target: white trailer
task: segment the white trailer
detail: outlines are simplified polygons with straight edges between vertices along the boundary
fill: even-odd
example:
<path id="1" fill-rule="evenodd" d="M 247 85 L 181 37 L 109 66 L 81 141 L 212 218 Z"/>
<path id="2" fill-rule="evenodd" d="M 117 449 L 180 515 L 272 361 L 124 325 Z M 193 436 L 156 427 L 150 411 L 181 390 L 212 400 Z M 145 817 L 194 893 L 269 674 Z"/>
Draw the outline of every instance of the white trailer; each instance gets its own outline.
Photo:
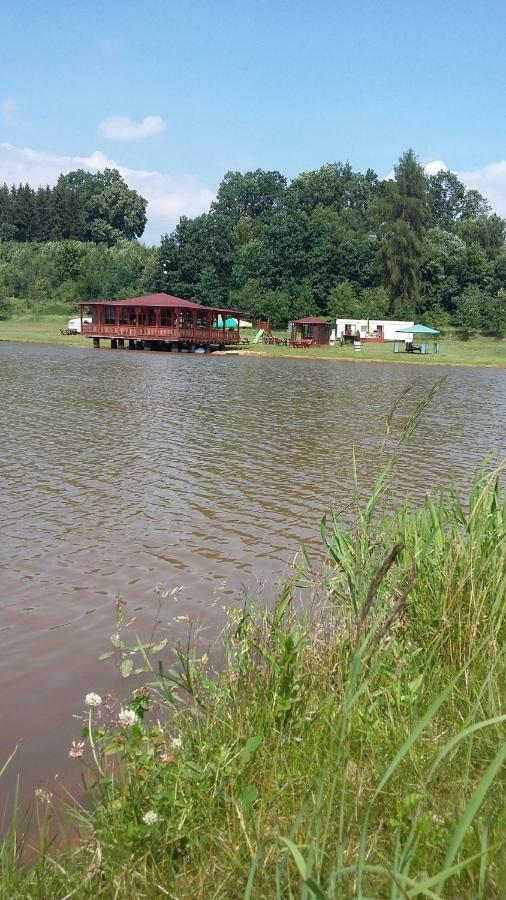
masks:
<path id="1" fill-rule="evenodd" d="M 356 319 L 351 318 L 337 318 L 335 335 L 338 340 L 347 335 L 353 336 L 358 339 L 374 338 L 386 341 L 402 340 L 407 342 L 412 341 L 412 337 L 409 333 L 397 334 L 398 330 L 406 328 L 414 324 L 414 321 L 363 319 Z"/>
<path id="2" fill-rule="evenodd" d="M 76 330 L 81 334 L 81 317 L 69 319 L 68 324 L 68 329 Z M 83 317 L 82 322 L 90 324 L 92 323 L 91 317 Z"/>

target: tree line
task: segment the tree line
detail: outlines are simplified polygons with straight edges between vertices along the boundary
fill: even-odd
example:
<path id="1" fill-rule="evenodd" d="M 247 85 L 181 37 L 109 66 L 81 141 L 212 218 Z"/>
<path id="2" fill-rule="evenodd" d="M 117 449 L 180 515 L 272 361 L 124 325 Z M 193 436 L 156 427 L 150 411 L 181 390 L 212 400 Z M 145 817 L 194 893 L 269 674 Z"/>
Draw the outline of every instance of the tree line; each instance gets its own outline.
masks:
<path id="1" fill-rule="evenodd" d="M 161 283 L 165 289 L 211 304 L 227 303 L 281 325 L 290 318 L 310 314 L 373 317 L 421 318 L 429 324 L 442 327 L 452 322 L 467 331 L 483 328 L 497 334 L 506 334 L 506 224 L 476 190 L 468 190 L 453 172 L 441 171 L 427 178 L 411 149 L 399 159 L 394 179 L 379 179 L 374 171 L 355 172 L 349 164 L 335 163 L 298 175 L 290 184 L 280 172 L 227 172 L 209 212 L 193 219 L 183 217 L 173 233 L 162 238 L 160 251 L 165 273 Z"/>
<path id="2" fill-rule="evenodd" d="M 55 187 L 30 192 L 35 202 L 42 203 L 38 212 L 7 223 L 0 203 L 0 309 L 26 302 L 31 308 L 57 301 L 63 302 L 165 291 L 207 304 L 234 307 L 254 317 L 269 318 L 275 326 L 285 325 L 288 319 L 304 315 L 416 318 L 436 327 L 455 324 L 466 334 L 481 328 L 499 336 L 506 335 L 506 223 L 477 191 L 467 189 L 453 172 L 443 171 L 427 177 L 411 149 L 402 155 L 391 179 L 380 179 L 371 168 L 364 173 L 354 171 L 349 163 L 334 163 L 300 174 L 290 182 L 278 171 L 227 172 L 208 212 L 194 218 L 182 217 L 172 233 L 164 235 L 158 247 L 146 248 L 135 240 L 144 229 L 146 201 L 125 185 L 118 173 L 107 170 L 96 175 L 77 171 L 61 177 Z M 59 201 L 59 230 L 45 217 L 41 195 L 50 190 Z M 15 225 L 17 232 L 9 234 L 8 225 Z M 47 229 L 34 237 L 36 227 Z"/>
<path id="3" fill-rule="evenodd" d="M 103 172 L 91 173 L 84 170 L 78 170 L 60 176 L 54 187 L 40 187 L 35 190 L 27 184 L 0 187 L 0 241 L 33 242 L 46 242 L 70 239 L 86 242 L 103 243 L 110 246 L 121 240 L 141 237 L 146 223 L 146 200 L 129 188 L 117 170 L 106 168 Z"/>

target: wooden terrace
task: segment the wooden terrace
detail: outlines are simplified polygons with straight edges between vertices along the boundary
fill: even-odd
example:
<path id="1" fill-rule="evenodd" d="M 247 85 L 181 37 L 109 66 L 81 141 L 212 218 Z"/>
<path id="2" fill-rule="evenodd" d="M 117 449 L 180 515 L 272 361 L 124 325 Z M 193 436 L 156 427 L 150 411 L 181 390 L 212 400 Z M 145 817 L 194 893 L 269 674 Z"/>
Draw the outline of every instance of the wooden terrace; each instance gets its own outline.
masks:
<path id="1" fill-rule="evenodd" d="M 239 321 L 240 313 L 216 307 L 208 307 L 164 293 L 112 301 L 99 301 L 80 304 L 81 333 L 92 339 L 94 347 L 100 347 L 100 339 L 110 339 L 112 349 L 125 346 L 127 340 L 129 349 L 171 349 L 194 351 L 201 348 L 210 353 L 211 348 L 221 349 L 240 343 Z M 86 309 L 91 311 L 92 323 L 83 322 Z M 236 320 L 236 324 L 229 326 L 232 318 Z"/>

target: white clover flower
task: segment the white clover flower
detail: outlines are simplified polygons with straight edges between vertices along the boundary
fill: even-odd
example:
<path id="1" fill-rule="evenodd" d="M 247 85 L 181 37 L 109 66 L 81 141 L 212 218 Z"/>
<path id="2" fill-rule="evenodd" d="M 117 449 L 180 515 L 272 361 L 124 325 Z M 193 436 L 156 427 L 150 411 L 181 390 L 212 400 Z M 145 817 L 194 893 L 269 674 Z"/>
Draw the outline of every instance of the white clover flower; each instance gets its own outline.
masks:
<path id="1" fill-rule="evenodd" d="M 118 723 L 126 727 L 132 726 L 139 721 L 138 717 L 134 711 L 128 708 L 122 708 L 119 713 L 118 718 Z"/>
<path id="2" fill-rule="evenodd" d="M 153 825 L 157 823 L 159 819 L 159 816 L 157 812 L 152 810 L 149 810 L 143 815 L 142 820 L 146 825 Z"/>
<path id="3" fill-rule="evenodd" d="M 102 700 L 101 696 L 94 692 L 91 692 L 86 695 L 85 700 L 85 705 L 92 707 L 97 707 L 102 704 Z"/>
<path id="4" fill-rule="evenodd" d="M 70 758 L 80 758 L 83 756 L 85 745 L 84 741 L 77 742 L 73 739 L 71 747 L 68 754 Z"/>
<path id="5" fill-rule="evenodd" d="M 179 749 L 183 746 L 183 742 L 181 737 L 174 737 L 170 742 L 171 747 L 175 749 Z"/>

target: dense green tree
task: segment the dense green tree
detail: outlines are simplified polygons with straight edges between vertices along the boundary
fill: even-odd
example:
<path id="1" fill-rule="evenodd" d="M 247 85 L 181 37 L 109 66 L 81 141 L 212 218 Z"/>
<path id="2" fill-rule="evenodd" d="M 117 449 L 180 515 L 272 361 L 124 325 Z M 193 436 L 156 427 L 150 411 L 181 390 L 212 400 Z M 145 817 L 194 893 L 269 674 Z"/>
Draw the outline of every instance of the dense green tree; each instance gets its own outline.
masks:
<path id="1" fill-rule="evenodd" d="M 491 282 L 491 290 L 496 293 L 502 289 L 506 290 L 506 245 L 505 245 L 494 262 L 490 280 Z"/>
<path id="2" fill-rule="evenodd" d="M 235 222 L 244 219 L 248 220 L 268 216 L 277 209 L 281 207 L 286 188 L 287 180 L 282 174 L 276 171 L 266 171 L 259 169 L 242 174 L 237 171 L 230 171 L 226 173 L 218 189 L 217 198 L 212 208 L 218 212 L 227 215 Z"/>
<path id="3" fill-rule="evenodd" d="M 401 307 L 415 304 L 421 293 L 421 268 L 423 257 L 425 232 L 428 215 L 426 177 L 412 149 L 404 153 L 395 169 L 395 184 L 391 193 L 384 203 L 385 229 L 380 251 L 380 257 L 385 283 L 391 297 L 391 312 L 397 316 Z"/>
<path id="4" fill-rule="evenodd" d="M 447 170 L 441 170 L 428 178 L 428 205 L 435 223 L 443 227 L 447 228 L 462 217 L 466 192 L 465 185 L 461 182 L 456 174 Z"/>
<path id="5" fill-rule="evenodd" d="M 354 287 L 352 283 L 348 281 L 344 281 L 337 284 L 331 291 L 328 297 L 326 313 L 333 318 L 348 316 L 354 318 L 361 316 L 361 307 Z"/>
<path id="6" fill-rule="evenodd" d="M 377 186 L 377 175 L 369 168 L 365 175 L 354 173 L 348 162 L 344 164 L 340 163 L 327 164 L 316 170 L 304 172 L 297 176 L 290 185 L 287 192 L 287 202 L 290 206 L 301 209 L 308 213 L 313 212 L 318 206 L 331 208 L 338 212 L 348 208 L 354 209 L 362 214 L 366 213 Z"/>
<path id="7" fill-rule="evenodd" d="M 390 304 L 390 300 L 387 292 L 383 286 L 362 289 L 359 305 L 362 317 L 367 318 L 387 318 Z"/>
<path id="8" fill-rule="evenodd" d="M 58 244 L 56 259 L 56 270 L 61 281 L 76 280 L 80 274 L 81 262 L 83 254 L 82 246 L 76 241 L 70 240 L 65 240 Z"/>
<path id="9" fill-rule="evenodd" d="M 484 325 L 486 325 L 485 318 L 488 298 L 480 288 L 475 285 L 469 285 L 457 299 L 456 318 L 456 323 L 460 328 L 463 337 L 467 339 L 474 332 L 478 330 Z"/>
<path id="10" fill-rule="evenodd" d="M 5 184 L 0 190 L 0 225 L 10 226 L 2 229 L 2 239 L 13 239 L 22 242 L 68 239 L 90 241 L 112 245 L 120 240 L 141 237 L 146 221 L 146 202 L 136 191 L 129 189 L 118 171 L 106 168 L 103 172 L 90 173 L 80 169 L 61 176 L 54 188 L 42 187 L 35 190 L 27 184 L 13 187 L 9 190 Z"/>
<path id="11" fill-rule="evenodd" d="M 486 199 L 475 189 L 466 190 L 462 212 L 462 218 L 469 218 L 473 219 L 483 215 L 485 216 L 489 214 L 492 209 Z"/>
<path id="12" fill-rule="evenodd" d="M 462 219 L 457 226 L 457 232 L 462 239 L 468 244 L 475 244 L 481 247 L 484 251 L 489 259 L 495 259 L 499 254 L 504 246 L 506 235 L 506 222 L 500 217 L 494 214 L 488 216 L 482 214 L 473 219 L 468 217 Z"/>
<path id="13" fill-rule="evenodd" d="M 489 325 L 490 329 L 497 338 L 502 338 L 506 337 L 506 289 L 502 289 L 498 293 L 491 301 L 489 307 Z"/>

